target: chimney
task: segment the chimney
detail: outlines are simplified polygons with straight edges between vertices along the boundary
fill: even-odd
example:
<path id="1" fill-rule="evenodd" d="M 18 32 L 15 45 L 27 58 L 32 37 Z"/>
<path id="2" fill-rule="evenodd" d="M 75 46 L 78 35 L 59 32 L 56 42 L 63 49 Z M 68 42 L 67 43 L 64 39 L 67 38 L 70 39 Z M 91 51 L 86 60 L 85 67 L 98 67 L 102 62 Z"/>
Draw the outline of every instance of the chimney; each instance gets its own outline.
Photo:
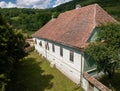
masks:
<path id="1" fill-rule="evenodd" d="M 76 9 L 78 9 L 82 7 L 80 6 L 82 5 L 78 4 L 76 5 Z"/>

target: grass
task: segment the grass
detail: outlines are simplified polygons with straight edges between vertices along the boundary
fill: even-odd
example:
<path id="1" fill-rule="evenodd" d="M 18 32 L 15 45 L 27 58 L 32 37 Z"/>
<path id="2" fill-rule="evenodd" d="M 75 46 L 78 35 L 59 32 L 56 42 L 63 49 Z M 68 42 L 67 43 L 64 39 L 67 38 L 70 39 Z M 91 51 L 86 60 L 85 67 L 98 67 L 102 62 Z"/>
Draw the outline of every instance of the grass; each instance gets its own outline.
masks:
<path id="1" fill-rule="evenodd" d="M 8 88 L 7 91 L 83 91 L 81 88 L 79 88 L 75 90 L 74 89 L 74 87 L 77 85 L 74 83 L 65 76 L 59 71 L 55 68 L 51 68 L 49 64 L 49 62 L 44 59 L 43 59 L 35 52 L 31 52 L 29 55 L 22 60 L 21 61 L 20 65 L 16 70 L 14 73 L 12 81 L 8 84 Z"/>
<path id="2" fill-rule="evenodd" d="M 113 91 L 120 91 L 120 69 L 116 70 L 115 74 L 113 76 L 110 80 L 108 80 L 108 76 L 104 76 L 99 80 L 108 87 L 111 87 L 112 90 Z M 111 86 L 110 85 L 111 82 Z"/>

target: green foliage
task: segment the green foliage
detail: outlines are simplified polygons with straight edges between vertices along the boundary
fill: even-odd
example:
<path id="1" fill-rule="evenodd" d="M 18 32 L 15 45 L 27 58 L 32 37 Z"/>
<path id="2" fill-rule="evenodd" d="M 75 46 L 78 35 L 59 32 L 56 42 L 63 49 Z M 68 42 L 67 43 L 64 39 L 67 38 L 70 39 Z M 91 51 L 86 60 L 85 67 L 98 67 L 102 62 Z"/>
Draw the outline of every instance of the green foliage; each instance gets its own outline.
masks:
<path id="1" fill-rule="evenodd" d="M 99 33 L 98 37 L 98 41 L 106 40 L 104 41 L 107 42 L 109 48 L 110 47 L 115 48 L 112 50 L 116 50 L 118 48 L 119 50 L 120 46 L 120 25 L 118 24 L 109 24 L 107 25 L 108 26 L 104 25 L 100 27 L 99 26 L 99 31 L 98 35 Z"/>
<path id="2" fill-rule="evenodd" d="M 97 61 L 97 65 L 98 71 L 102 71 L 106 73 L 108 73 L 109 77 L 112 77 L 113 73 L 114 75 L 115 70 L 120 62 L 119 63 L 120 59 L 120 55 L 119 57 L 120 51 L 120 25 L 118 24 L 106 24 L 108 25 L 104 25 L 98 28 L 99 29 L 98 31 L 98 35 L 97 42 L 93 43 L 90 43 L 88 47 L 86 48 L 85 52 L 91 56 Z"/>
<path id="3" fill-rule="evenodd" d="M 109 87 L 111 82 L 111 86 L 110 89 L 113 91 L 119 91 L 120 89 L 120 84 L 119 86 L 120 82 L 120 69 L 117 69 L 115 72 L 114 76 L 109 80 L 111 81 L 107 81 L 108 77 L 105 75 L 101 78 L 99 79 L 101 83 L 102 82 L 105 86 Z"/>
<path id="4" fill-rule="evenodd" d="M 46 10 L 32 9 L 27 9 L 23 8 L 23 9 L 14 8 L 10 9 L 4 8 L 0 10 L 0 11 L 5 18 L 6 18 L 6 22 L 10 24 L 10 26 L 11 24 L 13 28 L 17 30 L 21 29 L 25 32 L 32 31 L 36 31 L 49 21 L 51 19 L 51 15 L 52 15 L 51 11 Z"/>
<path id="5" fill-rule="evenodd" d="M 10 75 L 16 65 L 19 61 L 19 60 L 25 56 L 24 48 L 25 40 L 22 34 L 23 33 L 21 33 L 18 31 L 14 31 L 9 25 L 5 23 L 2 17 L 2 15 L 0 15 L 0 83 L 2 82 L 4 84 L 8 82 L 10 77 Z"/>
<path id="6" fill-rule="evenodd" d="M 57 18 L 59 14 L 58 12 L 54 12 L 52 13 L 53 17 L 53 18 Z"/>

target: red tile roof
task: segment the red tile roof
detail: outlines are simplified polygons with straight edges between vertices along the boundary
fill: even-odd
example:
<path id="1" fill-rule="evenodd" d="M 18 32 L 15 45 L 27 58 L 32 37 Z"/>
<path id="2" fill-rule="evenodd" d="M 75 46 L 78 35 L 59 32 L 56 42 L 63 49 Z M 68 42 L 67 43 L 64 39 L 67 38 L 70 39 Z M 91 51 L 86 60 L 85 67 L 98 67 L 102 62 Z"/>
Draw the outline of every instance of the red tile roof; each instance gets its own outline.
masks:
<path id="1" fill-rule="evenodd" d="M 59 15 L 60 16 L 56 19 L 52 19 L 45 25 L 34 34 L 33 33 L 33 37 L 43 38 L 46 39 L 50 40 L 67 45 L 74 47 L 83 48 L 85 46 L 88 39 L 90 35 L 95 27 L 101 25 L 101 23 L 114 22 L 118 22 L 114 19 L 106 12 L 97 4 L 92 4 L 94 5 L 88 5 L 88 6 L 77 9 L 71 10 L 63 13 Z"/>

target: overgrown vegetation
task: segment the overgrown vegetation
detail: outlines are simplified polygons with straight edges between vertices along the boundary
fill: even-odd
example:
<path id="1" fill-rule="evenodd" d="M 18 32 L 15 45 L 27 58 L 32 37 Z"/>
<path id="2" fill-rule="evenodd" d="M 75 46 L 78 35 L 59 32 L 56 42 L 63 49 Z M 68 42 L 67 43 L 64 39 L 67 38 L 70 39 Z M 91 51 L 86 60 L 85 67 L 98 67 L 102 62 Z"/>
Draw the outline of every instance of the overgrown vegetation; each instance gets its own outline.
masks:
<path id="1" fill-rule="evenodd" d="M 97 39 L 96 42 L 93 42 L 89 44 L 85 51 L 86 51 L 87 55 L 88 54 L 96 60 L 97 64 L 97 68 L 99 72 L 102 71 L 107 75 L 108 75 L 108 82 L 110 83 L 111 78 L 113 77 L 116 70 L 117 69 L 119 68 L 120 62 L 120 24 L 108 24 L 106 25 L 100 26 L 98 29 Z"/>
<path id="2" fill-rule="evenodd" d="M 98 80 L 101 82 L 107 86 L 108 88 L 109 86 L 112 91 L 119 91 L 120 89 L 120 84 L 119 86 L 120 80 L 120 69 L 117 69 L 115 72 L 114 76 L 108 81 L 107 78 L 108 80 L 108 76 L 104 75 L 106 76 L 104 76 L 100 79 Z M 110 83 L 111 83 L 111 84 L 110 85 Z"/>
<path id="3" fill-rule="evenodd" d="M 120 9 L 119 11 L 120 5 L 119 6 L 120 0 L 114 0 L 116 1 L 110 0 L 74 0 L 72 1 L 71 1 L 67 3 L 61 5 L 54 8 L 48 9 L 24 9 L 26 8 L 22 9 L 15 8 L 9 9 L 0 9 L 0 11 L 4 16 L 5 17 L 7 22 L 11 25 L 12 25 L 14 29 L 18 30 L 19 29 L 24 30 L 22 31 L 26 32 L 30 34 L 34 32 L 30 32 L 32 31 L 36 31 L 49 21 L 51 19 L 52 13 L 56 18 L 59 14 L 60 13 L 64 12 L 68 10 L 74 9 L 77 4 L 80 4 L 82 7 L 87 5 L 97 3 L 103 8 L 116 19 L 119 21 L 120 21 Z"/>
<path id="4" fill-rule="evenodd" d="M 1 91 L 5 91 L 6 86 L 9 81 L 11 81 L 11 77 L 14 72 L 14 70 L 17 66 L 18 63 L 19 65 L 19 60 L 25 56 L 24 48 L 25 40 L 21 32 L 17 31 L 14 31 L 9 25 L 4 22 L 4 18 L 3 20 L 1 13 L 0 16 L 0 87 Z"/>

